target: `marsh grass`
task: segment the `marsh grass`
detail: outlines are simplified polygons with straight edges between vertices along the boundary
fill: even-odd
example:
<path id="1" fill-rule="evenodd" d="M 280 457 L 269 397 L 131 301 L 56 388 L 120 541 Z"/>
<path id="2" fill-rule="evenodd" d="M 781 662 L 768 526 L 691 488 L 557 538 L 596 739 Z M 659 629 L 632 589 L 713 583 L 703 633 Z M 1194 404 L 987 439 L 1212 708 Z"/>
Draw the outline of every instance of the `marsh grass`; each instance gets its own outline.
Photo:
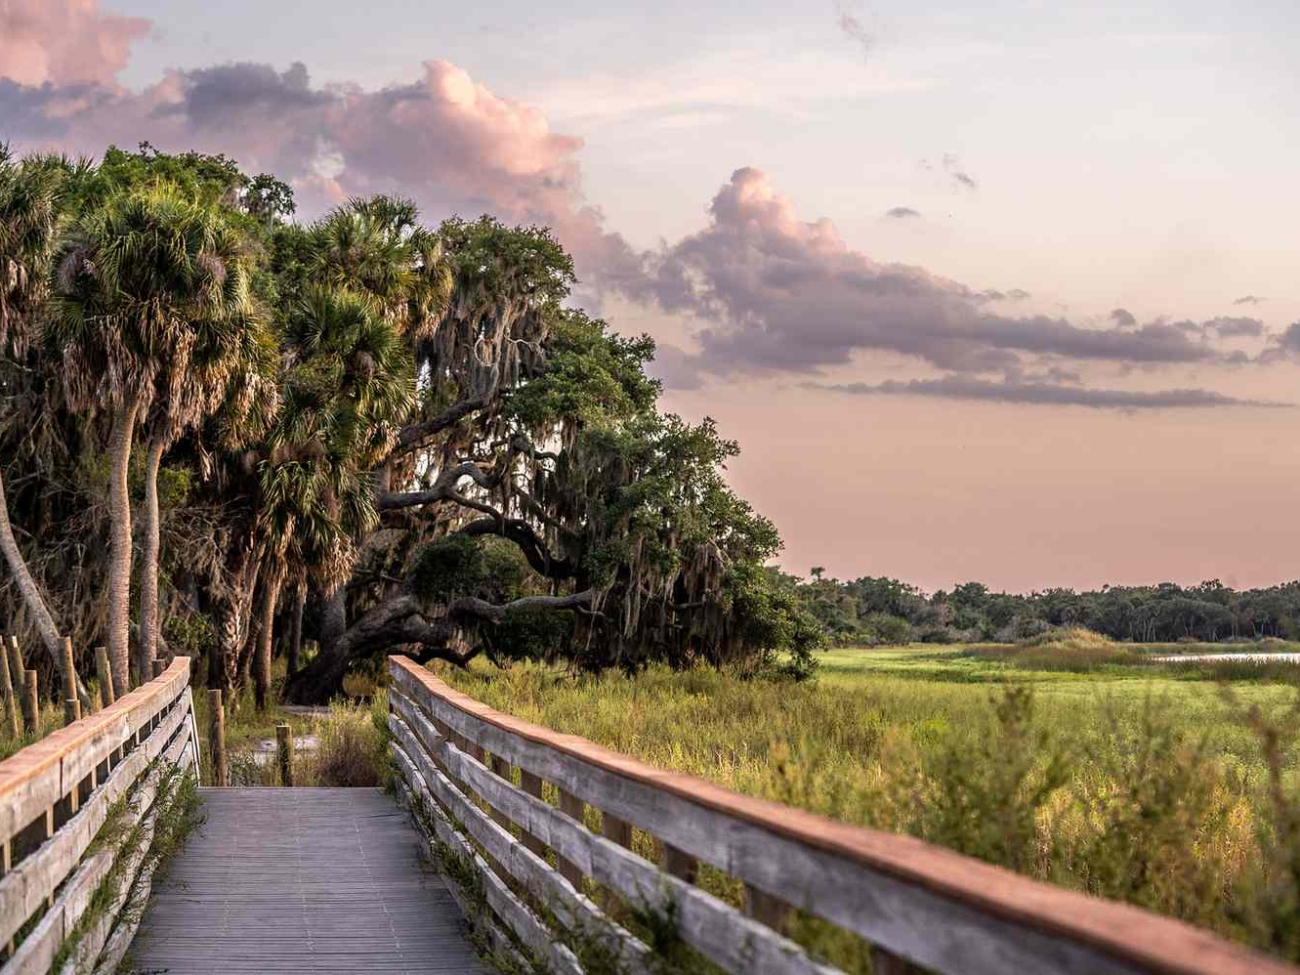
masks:
<path id="1" fill-rule="evenodd" d="M 828 653 L 816 683 L 767 682 L 714 671 L 651 668 L 636 677 L 573 675 L 534 665 L 437 669 L 446 680 L 490 705 L 564 732 L 576 733 L 664 768 L 692 773 L 732 788 L 864 826 L 908 833 L 1048 882 L 1140 905 L 1208 928 L 1300 961 L 1300 800 L 1297 793 L 1295 726 L 1300 725 L 1294 688 L 1251 682 L 1236 685 L 1229 696 L 1213 683 L 1172 678 L 1161 668 L 1139 665 L 1089 673 L 1066 669 L 1036 672 L 958 649 L 939 655 L 926 651 Z M 861 952 L 835 931 L 805 919 L 799 939 L 821 956 L 862 969 Z M 703 871 L 700 885 L 735 904 L 740 893 L 732 878 Z M 962 681 L 928 676 L 946 666 L 966 673 Z M 1055 652 L 1109 654 L 1084 644 Z"/>
<path id="2" fill-rule="evenodd" d="M 42 702 L 39 711 L 38 729 L 32 734 L 24 731 L 15 737 L 11 734 L 7 717 L 0 724 L 0 760 L 6 759 L 22 749 L 42 739 L 65 725 L 62 707 L 49 702 Z M 0 702 L 6 709 L 9 705 L 9 701 Z"/>
<path id="3" fill-rule="evenodd" d="M 368 703 L 333 702 L 326 712 L 307 714 L 275 710 L 259 713 L 253 705 L 251 691 L 244 692 L 226 711 L 226 749 L 231 786 L 280 786 L 280 773 L 274 753 L 258 755 L 255 751 L 261 742 L 274 741 L 276 724 L 290 724 L 295 740 L 300 742 L 308 736 L 316 736 L 319 746 L 315 750 L 296 749 L 294 757 L 294 779 L 297 786 L 386 787 L 391 773 L 387 755 L 387 695 L 382 689 L 375 692 Z M 206 693 L 195 694 L 195 717 L 200 736 L 206 736 L 210 718 Z M 212 782 L 211 749 L 201 748 L 203 782 Z"/>

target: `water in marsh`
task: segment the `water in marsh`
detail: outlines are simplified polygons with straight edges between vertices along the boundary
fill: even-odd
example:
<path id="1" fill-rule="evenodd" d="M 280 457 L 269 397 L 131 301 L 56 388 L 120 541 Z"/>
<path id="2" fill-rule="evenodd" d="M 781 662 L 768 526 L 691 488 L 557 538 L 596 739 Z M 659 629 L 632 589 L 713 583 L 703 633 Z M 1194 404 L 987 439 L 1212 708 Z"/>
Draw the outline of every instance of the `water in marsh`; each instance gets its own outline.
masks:
<path id="1" fill-rule="evenodd" d="M 1300 664 L 1300 653 L 1233 652 L 1224 653 L 1208 653 L 1177 655 L 1164 655 L 1153 658 L 1158 662 L 1166 663 L 1241 660 L 1263 663 L 1278 662 L 1295 663 Z"/>

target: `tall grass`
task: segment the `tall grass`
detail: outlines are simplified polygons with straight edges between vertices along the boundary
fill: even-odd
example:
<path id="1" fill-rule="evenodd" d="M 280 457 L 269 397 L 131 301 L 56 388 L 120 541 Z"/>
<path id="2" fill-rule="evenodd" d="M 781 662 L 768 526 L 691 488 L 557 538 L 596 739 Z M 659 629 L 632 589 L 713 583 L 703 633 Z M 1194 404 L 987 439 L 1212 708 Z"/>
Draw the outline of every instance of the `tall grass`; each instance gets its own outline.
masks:
<path id="1" fill-rule="evenodd" d="M 250 689 L 226 708 L 226 747 L 230 786 L 278 786 L 282 784 L 275 753 L 258 747 L 276 739 L 275 725 L 289 723 L 297 746 L 294 755 L 294 780 L 296 786 L 367 787 L 387 786 L 390 773 L 387 751 L 387 695 L 382 689 L 375 692 L 367 704 L 336 701 L 323 713 L 305 714 L 278 711 L 258 712 L 253 705 Z M 210 718 L 206 694 L 195 695 L 195 721 L 202 737 L 206 736 Z M 212 783 L 211 749 L 201 748 L 201 781 Z M 301 748 L 309 737 L 315 739 L 314 748 Z"/>
<path id="2" fill-rule="evenodd" d="M 850 823 L 908 833 L 1049 882 L 1145 906 L 1299 960 L 1297 878 L 1300 874 L 1300 796 L 1296 795 L 1296 737 L 1259 730 L 1300 725 L 1286 688 L 1254 688 L 1250 700 L 1226 700 L 1210 688 L 1196 694 L 1186 683 L 1167 682 L 1176 691 L 1085 695 L 1075 680 L 1065 694 L 1036 693 L 1032 686 L 956 684 L 869 673 L 813 685 L 755 681 L 713 671 L 650 670 L 630 679 L 619 675 L 571 676 L 537 666 L 519 665 L 506 669 L 439 670 L 454 685 L 493 706 L 562 731 L 576 733 L 659 766 L 700 775 L 730 788 L 822 813 Z"/>

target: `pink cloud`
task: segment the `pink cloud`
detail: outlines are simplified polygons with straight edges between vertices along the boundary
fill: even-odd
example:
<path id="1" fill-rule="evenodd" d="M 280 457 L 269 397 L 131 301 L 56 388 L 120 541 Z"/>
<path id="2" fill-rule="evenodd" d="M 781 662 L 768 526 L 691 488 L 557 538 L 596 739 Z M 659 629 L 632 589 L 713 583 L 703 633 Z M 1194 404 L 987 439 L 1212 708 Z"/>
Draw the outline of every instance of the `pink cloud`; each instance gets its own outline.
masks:
<path id="1" fill-rule="evenodd" d="M 432 221 L 455 212 L 471 218 L 487 211 L 509 221 L 551 225 L 598 286 L 622 281 L 630 291 L 640 276 L 640 259 L 618 235 L 605 232 L 601 211 L 585 202 L 578 156 L 583 140 L 553 131 L 545 114 L 535 107 L 497 95 L 455 64 L 433 59 L 414 81 L 370 92 L 351 85 L 312 87 L 306 68 L 298 63 L 282 73 L 265 64 L 243 63 L 169 73 L 161 82 L 138 94 L 103 85 L 0 86 L 0 118 L 10 119 L 8 136 L 21 146 L 95 154 L 111 143 L 131 145 L 146 139 L 162 149 L 223 152 L 237 159 L 246 170 L 272 172 L 291 183 L 299 193 L 300 215 L 309 219 L 350 196 L 392 192 L 415 199 Z"/>
<path id="2" fill-rule="evenodd" d="M 100 12 L 98 0 L 3 0 L 0 4 L 0 76 L 24 85 L 61 84 L 80 82 L 111 84 L 128 61 L 131 43 L 149 34 L 151 24 L 147 20 Z"/>

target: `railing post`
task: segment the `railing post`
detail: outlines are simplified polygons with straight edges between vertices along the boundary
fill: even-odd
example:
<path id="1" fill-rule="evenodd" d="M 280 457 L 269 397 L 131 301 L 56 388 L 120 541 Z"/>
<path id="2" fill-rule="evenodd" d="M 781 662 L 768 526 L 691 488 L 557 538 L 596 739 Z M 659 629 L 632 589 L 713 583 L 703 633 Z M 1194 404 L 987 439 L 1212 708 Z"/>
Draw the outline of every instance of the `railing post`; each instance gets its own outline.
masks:
<path id="1" fill-rule="evenodd" d="M 791 913 L 792 909 L 786 902 L 746 883 L 744 889 L 743 907 L 745 914 L 778 932 L 782 932 Z"/>
<path id="2" fill-rule="evenodd" d="M 107 707 L 115 702 L 115 694 L 109 657 L 106 647 L 98 645 L 95 649 L 96 671 L 102 697 L 103 705 Z"/>
<path id="3" fill-rule="evenodd" d="M 24 701 L 23 699 L 24 714 L 27 731 L 32 734 L 36 734 L 39 729 L 39 721 L 38 676 L 35 669 L 25 671 Z"/>
<path id="4" fill-rule="evenodd" d="M 276 725 L 277 747 L 281 784 L 288 787 L 294 786 L 293 769 L 293 740 L 291 727 L 287 724 Z"/>
<path id="5" fill-rule="evenodd" d="M 225 742 L 225 725 L 224 708 L 221 689 L 209 689 L 208 694 L 210 715 L 209 734 L 209 751 L 211 756 L 213 785 L 223 787 L 228 785 L 228 775 Z"/>
<path id="6" fill-rule="evenodd" d="M 538 776 L 520 767 L 521 787 L 526 793 L 539 799 L 543 799 L 543 780 Z M 541 840 L 530 832 L 525 829 L 522 832 L 522 842 L 527 849 L 540 857 L 545 857 L 546 847 Z"/>
<path id="7" fill-rule="evenodd" d="M 584 820 L 584 802 L 563 788 L 559 788 L 559 807 L 562 812 L 581 824 Z M 583 874 L 576 864 L 563 857 L 558 857 L 558 863 L 560 874 L 581 892 L 583 884 Z"/>
<path id="8" fill-rule="evenodd" d="M 11 659 L 12 679 L 15 687 L 21 690 L 25 687 L 25 669 L 21 651 L 16 634 L 8 637 L 8 651 Z"/>
<path id="9" fill-rule="evenodd" d="M 688 883 L 694 884 L 698 878 L 699 863 L 696 858 L 665 842 L 663 846 L 663 867 L 666 872 Z"/>
<path id="10" fill-rule="evenodd" d="M 9 655 L 4 645 L 4 639 L 0 636 L 0 691 L 4 696 L 4 705 L 8 718 L 8 722 L 11 733 L 14 738 L 18 738 L 21 734 L 21 722 L 18 695 L 11 677 Z"/>
<path id="11" fill-rule="evenodd" d="M 872 968 L 873 975 L 912 975 L 916 970 L 905 960 L 877 946 L 872 946 L 871 952 Z"/>
<path id="12" fill-rule="evenodd" d="M 81 706 L 77 694 L 77 679 L 75 669 L 72 641 L 70 637 L 63 637 L 61 650 L 62 654 L 61 674 L 63 690 L 65 725 L 73 723 L 81 718 Z"/>

